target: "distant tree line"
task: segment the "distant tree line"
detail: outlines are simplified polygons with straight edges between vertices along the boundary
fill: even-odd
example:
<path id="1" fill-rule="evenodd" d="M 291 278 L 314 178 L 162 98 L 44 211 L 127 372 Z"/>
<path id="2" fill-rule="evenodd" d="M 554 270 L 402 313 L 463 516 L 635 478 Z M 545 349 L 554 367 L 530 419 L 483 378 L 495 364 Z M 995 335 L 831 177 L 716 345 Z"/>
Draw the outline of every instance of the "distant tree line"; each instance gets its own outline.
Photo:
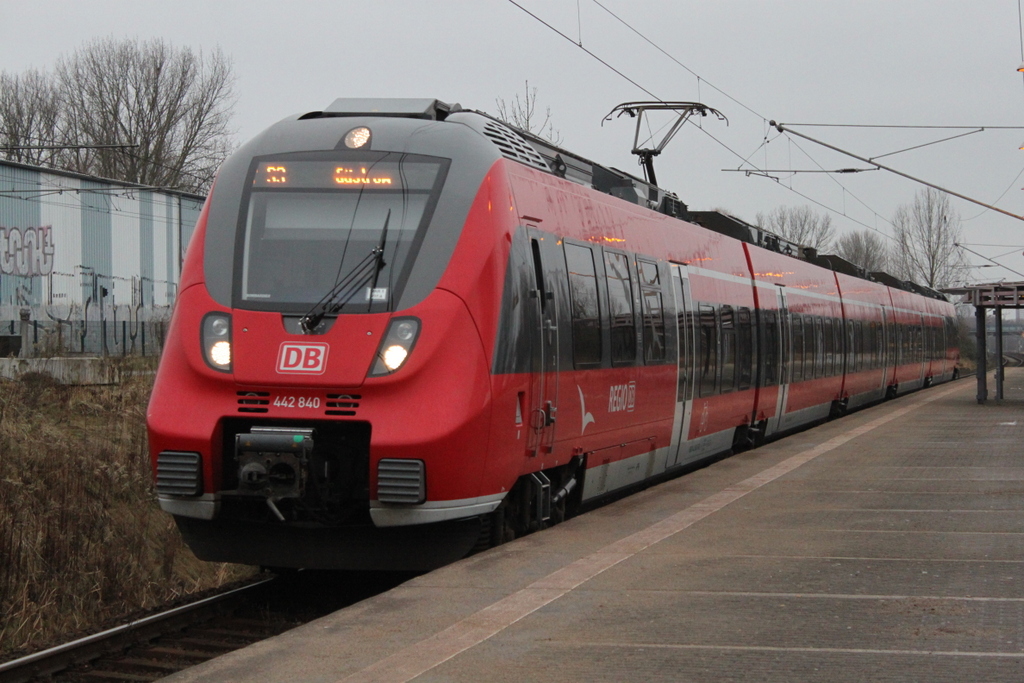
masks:
<path id="1" fill-rule="evenodd" d="M 957 244 L 961 241 L 962 229 L 959 214 L 951 205 L 948 195 L 930 188 L 919 190 L 912 202 L 898 207 L 892 219 L 892 239 L 888 241 L 882 233 L 868 229 L 844 234 L 837 237 L 829 215 L 816 213 L 810 206 L 792 207 L 779 207 L 767 213 L 758 213 L 756 219 L 758 227 L 791 241 L 814 248 L 820 253 L 833 253 L 871 272 L 884 271 L 898 278 L 939 289 L 961 282 L 969 276 L 970 264 Z"/>
<path id="2" fill-rule="evenodd" d="M 32 69 L 19 73 L 0 72 L 0 158 L 151 186 L 206 193 L 216 171 L 233 147 L 230 125 L 235 99 L 233 70 L 229 59 L 218 49 L 207 55 L 187 48 L 176 48 L 162 39 L 142 40 L 98 39 L 58 59 L 52 71 Z"/>

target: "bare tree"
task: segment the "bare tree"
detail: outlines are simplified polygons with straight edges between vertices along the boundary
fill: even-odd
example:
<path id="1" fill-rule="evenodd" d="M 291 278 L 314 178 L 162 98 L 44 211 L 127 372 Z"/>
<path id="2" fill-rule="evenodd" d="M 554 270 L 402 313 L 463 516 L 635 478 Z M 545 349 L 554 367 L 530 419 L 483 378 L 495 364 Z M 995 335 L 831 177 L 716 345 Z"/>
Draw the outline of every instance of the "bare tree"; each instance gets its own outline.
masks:
<path id="1" fill-rule="evenodd" d="M 176 49 L 162 39 L 122 41 L 111 38 L 95 41 L 57 63 L 56 76 L 62 90 L 69 129 L 77 133 L 79 145 L 135 144 L 135 149 L 82 149 L 69 156 L 75 170 L 147 185 L 197 189 L 207 186 L 227 152 L 234 80 L 230 63 L 218 48 L 209 58 L 188 48 Z"/>
<path id="2" fill-rule="evenodd" d="M 861 231 L 843 234 L 835 241 L 833 248 L 837 255 L 854 264 L 860 266 L 869 272 L 882 271 L 888 269 L 889 255 L 889 248 L 884 238 L 875 232 L 866 229 Z"/>
<path id="3" fill-rule="evenodd" d="M 828 250 L 831 246 L 835 231 L 828 214 L 818 214 L 810 206 L 792 207 L 780 206 L 767 213 L 759 212 L 756 216 L 756 222 L 759 228 L 766 230 L 795 243 L 816 249 L 820 252 Z"/>
<path id="4" fill-rule="evenodd" d="M 29 70 L 20 76 L 0 74 L 0 140 L 4 147 L 18 147 L 21 157 L 8 152 L 6 157 L 124 181 L 202 192 L 207 189 L 215 172 L 232 147 L 229 125 L 234 103 L 234 78 L 230 62 L 219 49 L 208 55 L 185 48 L 175 48 L 161 38 L 148 41 L 106 39 L 97 40 L 59 59 L 52 75 Z M 31 145 L 60 147 L 45 154 L 24 154 Z"/>
<path id="5" fill-rule="evenodd" d="M 891 267 L 894 275 L 937 289 L 948 286 L 961 279 L 969 265 L 961 250 L 956 244 L 961 238 L 961 224 L 958 212 L 951 206 L 948 195 L 931 188 L 925 188 L 917 193 L 913 202 L 898 207 L 892 221 L 895 227 L 895 242 Z"/>
<path id="6" fill-rule="evenodd" d="M 61 110 L 59 94 L 51 79 L 44 73 L 34 69 L 30 69 L 21 74 L 0 73 L 0 155 L 11 161 L 41 165 L 50 165 L 58 154 L 59 150 L 54 148 L 57 126 Z"/>
<path id="7" fill-rule="evenodd" d="M 525 81 L 525 93 L 522 101 L 517 93 L 512 103 L 508 103 L 502 98 L 496 98 L 499 119 L 508 124 L 547 139 L 556 145 L 561 143 L 562 137 L 559 131 L 553 128 L 551 121 L 551 114 L 550 107 L 545 108 L 543 120 L 537 110 L 537 88 L 530 88 L 528 81 Z"/>

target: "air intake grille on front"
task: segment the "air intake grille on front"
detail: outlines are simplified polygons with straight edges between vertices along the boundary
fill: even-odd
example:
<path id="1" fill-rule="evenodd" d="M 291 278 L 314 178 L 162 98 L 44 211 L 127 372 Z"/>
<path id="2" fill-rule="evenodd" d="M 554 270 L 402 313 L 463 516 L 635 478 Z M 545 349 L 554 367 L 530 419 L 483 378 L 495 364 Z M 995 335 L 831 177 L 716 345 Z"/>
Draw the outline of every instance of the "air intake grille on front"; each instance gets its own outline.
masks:
<path id="1" fill-rule="evenodd" d="M 237 391 L 239 405 L 238 412 L 243 413 L 264 413 L 268 412 L 269 398 L 269 392 Z"/>
<path id="2" fill-rule="evenodd" d="M 381 459 L 378 466 L 378 501 L 384 503 L 409 504 L 419 504 L 425 500 L 425 466 L 423 461 L 407 459 Z"/>
<path id="3" fill-rule="evenodd" d="M 484 132 L 498 147 L 504 157 L 547 172 L 551 170 L 541 155 L 520 136 L 510 129 L 495 122 L 489 121 L 484 124 Z"/>
<path id="4" fill-rule="evenodd" d="M 348 394 L 328 394 L 327 397 L 325 415 L 352 416 L 356 416 L 356 410 L 359 406 L 359 401 L 362 395 Z"/>
<path id="5" fill-rule="evenodd" d="M 156 489 L 159 494 L 182 496 L 195 496 L 202 493 L 202 473 L 201 458 L 200 453 L 164 451 L 158 455 L 157 466 Z"/>

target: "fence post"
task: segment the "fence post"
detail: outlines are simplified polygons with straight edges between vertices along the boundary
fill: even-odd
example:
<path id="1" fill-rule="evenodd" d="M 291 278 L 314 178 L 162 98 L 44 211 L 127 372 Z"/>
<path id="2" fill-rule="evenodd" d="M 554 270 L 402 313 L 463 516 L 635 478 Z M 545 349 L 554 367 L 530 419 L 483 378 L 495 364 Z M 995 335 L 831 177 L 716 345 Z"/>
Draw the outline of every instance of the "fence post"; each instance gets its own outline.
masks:
<path id="1" fill-rule="evenodd" d="M 32 349 L 29 343 L 29 326 L 31 311 L 27 308 L 21 308 L 19 312 L 20 322 L 21 347 L 19 356 L 23 358 L 28 358 L 32 356 Z"/>

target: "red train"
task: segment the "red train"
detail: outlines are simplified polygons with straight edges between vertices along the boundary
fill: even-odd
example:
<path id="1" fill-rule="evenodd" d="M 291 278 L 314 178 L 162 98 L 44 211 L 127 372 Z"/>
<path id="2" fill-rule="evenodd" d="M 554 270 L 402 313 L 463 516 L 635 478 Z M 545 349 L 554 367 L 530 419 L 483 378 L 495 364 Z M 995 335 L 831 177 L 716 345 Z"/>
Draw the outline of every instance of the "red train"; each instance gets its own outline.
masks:
<path id="1" fill-rule="evenodd" d="M 690 212 L 675 196 L 621 171 L 605 168 L 476 112 L 432 100 L 338 100 L 324 111 L 286 118 L 241 148 L 224 164 L 194 233 L 182 273 L 180 293 L 147 416 L 160 506 L 174 516 L 188 545 L 203 559 L 283 567 L 428 569 L 559 520 L 597 498 L 682 471 L 694 463 L 879 399 L 954 378 L 958 359 L 952 306 L 936 293 L 877 274 L 869 280 L 839 258 L 818 255 L 720 213 Z"/>

